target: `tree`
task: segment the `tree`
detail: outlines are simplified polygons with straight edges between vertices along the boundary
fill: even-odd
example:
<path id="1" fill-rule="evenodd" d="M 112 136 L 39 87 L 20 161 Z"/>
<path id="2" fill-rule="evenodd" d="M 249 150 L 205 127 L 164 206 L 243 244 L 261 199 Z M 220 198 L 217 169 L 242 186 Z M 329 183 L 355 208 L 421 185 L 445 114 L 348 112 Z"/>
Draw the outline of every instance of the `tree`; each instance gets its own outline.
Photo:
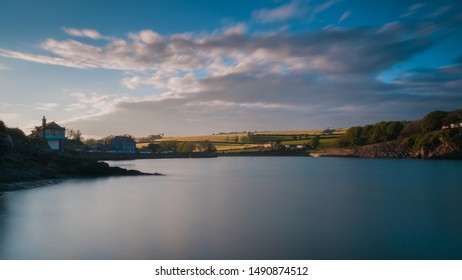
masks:
<path id="1" fill-rule="evenodd" d="M 150 143 L 147 147 L 147 149 L 153 152 L 157 152 L 160 151 L 160 147 L 161 148 L 159 144 L 155 143 Z"/>
<path id="2" fill-rule="evenodd" d="M 426 115 L 420 124 L 421 128 L 424 133 L 440 130 L 444 124 L 444 121 L 448 114 L 447 112 L 443 111 L 433 111 Z"/>
<path id="3" fill-rule="evenodd" d="M 6 131 L 6 127 L 3 121 L 0 120 L 0 133 L 4 133 Z"/>
<path id="4" fill-rule="evenodd" d="M 18 141 L 26 140 L 27 138 L 23 131 L 21 129 L 17 128 L 13 128 L 5 127 L 5 134 L 6 134 L 10 135 L 13 140 Z"/>
<path id="5" fill-rule="evenodd" d="M 216 147 L 208 140 L 206 140 L 199 143 L 199 148 L 201 152 L 214 152 L 216 151 Z"/>
<path id="6" fill-rule="evenodd" d="M 67 128 L 66 131 L 66 136 L 68 139 L 77 140 L 81 140 L 83 139 L 82 134 L 80 130 L 75 130 L 71 128 Z"/>
<path id="7" fill-rule="evenodd" d="M 388 139 L 387 135 L 386 130 L 388 123 L 383 121 L 382 122 L 376 123 L 372 128 L 370 132 L 370 136 L 369 137 L 364 144 L 373 144 L 387 141 Z"/>
<path id="8" fill-rule="evenodd" d="M 101 139 L 104 144 L 110 144 L 111 140 L 116 136 L 113 135 L 108 135 L 110 136 L 106 136 Z"/>
<path id="9" fill-rule="evenodd" d="M 370 143 L 371 135 L 374 127 L 375 126 L 370 124 L 365 126 L 364 126 L 361 132 L 361 136 L 363 144 L 368 144 Z"/>
<path id="10" fill-rule="evenodd" d="M 103 144 L 104 142 L 104 140 L 102 139 L 86 138 L 88 139 L 85 139 L 81 142 L 84 142 L 87 146 L 91 146 L 97 144 Z"/>
<path id="11" fill-rule="evenodd" d="M 346 131 L 344 135 L 342 135 L 340 145 L 343 146 L 357 146 L 362 145 L 363 141 L 361 137 L 362 133 L 362 127 L 360 126 L 356 126 L 350 128 Z"/>
<path id="12" fill-rule="evenodd" d="M 420 134 L 422 131 L 420 124 L 420 121 L 412 121 L 414 122 L 410 122 L 405 125 L 404 126 L 399 135 L 399 137 L 403 138 L 412 136 Z"/>
<path id="13" fill-rule="evenodd" d="M 195 143 L 193 142 L 185 141 L 187 142 L 180 142 L 177 147 L 176 151 L 179 152 L 186 153 L 190 153 L 195 151 L 196 147 Z"/>
<path id="14" fill-rule="evenodd" d="M 311 148 L 313 149 L 317 149 L 318 145 L 319 147 L 320 140 L 320 136 L 318 135 L 314 136 L 316 137 L 311 138 L 310 143 Z"/>
<path id="15" fill-rule="evenodd" d="M 387 141 L 397 139 L 404 126 L 402 122 L 394 121 L 390 121 L 392 122 L 388 122 L 386 126 L 386 135 Z"/>
<path id="16" fill-rule="evenodd" d="M 160 143 L 159 141 L 160 151 L 176 151 L 178 143 L 175 141 L 161 141 Z"/>
<path id="17" fill-rule="evenodd" d="M 452 124 L 459 123 L 462 121 L 462 110 L 458 109 L 460 110 L 455 110 L 448 113 L 446 117 L 444 118 L 443 123 L 444 125 L 448 125 Z"/>
<path id="18" fill-rule="evenodd" d="M 249 143 L 253 143 L 253 135 L 255 135 L 251 132 L 248 132 L 247 136 L 248 138 Z"/>

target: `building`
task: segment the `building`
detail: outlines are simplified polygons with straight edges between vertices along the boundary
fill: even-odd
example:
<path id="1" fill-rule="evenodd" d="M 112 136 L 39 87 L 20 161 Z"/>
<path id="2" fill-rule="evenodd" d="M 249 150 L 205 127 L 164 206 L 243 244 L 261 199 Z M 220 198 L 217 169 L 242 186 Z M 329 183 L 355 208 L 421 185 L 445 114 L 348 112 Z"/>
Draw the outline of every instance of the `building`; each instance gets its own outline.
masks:
<path id="1" fill-rule="evenodd" d="M 136 153 L 136 142 L 129 136 L 114 136 L 110 141 L 111 150 L 112 152 L 123 153 Z"/>
<path id="2" fill-rule="evenodd" d="M 65 134 L 65 128 L 60 126 L 54 122 L 47 123 L 44 115 L 42 121 L 42 126 L 36 126 L 34 130 L 32 131 L 31 136 L 41 138 L 46 141 L 49 146 L 52 150 L 63 150 L 64 146 Z"/>

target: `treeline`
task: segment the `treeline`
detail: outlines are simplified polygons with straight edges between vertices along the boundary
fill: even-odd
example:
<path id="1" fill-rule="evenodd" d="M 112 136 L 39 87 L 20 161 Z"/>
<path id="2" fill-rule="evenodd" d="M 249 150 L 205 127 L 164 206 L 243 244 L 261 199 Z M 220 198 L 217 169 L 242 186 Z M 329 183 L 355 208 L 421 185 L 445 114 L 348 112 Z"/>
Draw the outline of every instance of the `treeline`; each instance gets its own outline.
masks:
<path id="1" fill-rule="evenodd" d="M 23 140 L 26 139 L 26 136 L 22 130 L 18 128 L 11 128 L 6 126 L 4 122 L 0 120 L 0 134 L 5 135 L 9 135 L 14 138 L 19 140 Z"/>
<path id="2" fill-rule="evenodd" d="M 5 154 L 5 152 L 9 150 L 15 146 L 15 144 L 19 143 L 28 142 L 29 140 L 27 136 L 25 135 L 23 131 L 18 128 L 11 128 L 6 126 L 3 121 L 0 120 L 0 157 Z"/>
<path id="3" fill-rule="evenodd" d="M 210 141 L 206 140 L 204 141 L 200 141 L 196 142 L 188 141 L 181 142 L 175 141 L 160 141 L 155 143 L 151 143 L 146 147 L 149 151 L 154 152 L 170 152 L 168 151 L 182 153 L 202 152 L 206 152 L 211 153 L 216 151 L 216 148 Z"/>
<path id="4" fill-rule="evenodd" d="M 371 124 L 364 126 L 357 126 L 349 128 L 339 141 L 339 147 L 345 147 L 360 146 L 385 142 L 398 139 L 401 139 L 403 144 L 412 148 L 419 148 L 424 145 L 429 141 L 436 142 L 435 137 L 426 136 L 426 134 L 452 127 L 455 128 L 459 127 L 462 120 L 462 110 L 455 110 L 450 112 L 442 111 L 434 111 L 426 115 L 422 120 L 416 121 L 383 121 L 375 124 Z M 448 132 L 447 134 L 451 137 L 452 133 Z"/>
<path id="5" fill-rule="evenodd" d="M 406 124 L 405 122 L 393 121 L 386 122 L 384 121 L 374 124 L 375 125 L 370 124 L 363 127 L 359 126 L 352 127 L 347 130 L 345 134 L 343 134 L 339 141 L 339 147 L 359 146 L 384 142 L 396 139 L 404 128 Z"/>

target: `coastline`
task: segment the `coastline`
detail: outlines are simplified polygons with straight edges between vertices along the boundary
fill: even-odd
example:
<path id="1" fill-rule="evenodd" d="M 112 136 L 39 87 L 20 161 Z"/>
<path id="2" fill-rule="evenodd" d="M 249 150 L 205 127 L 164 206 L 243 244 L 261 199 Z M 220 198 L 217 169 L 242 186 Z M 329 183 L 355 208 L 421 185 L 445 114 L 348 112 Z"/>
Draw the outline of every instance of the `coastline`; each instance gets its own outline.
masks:
<path id="1" fill-rule="evenodd" d="M 379 158 L 402 159 L 453 159 L 458 160 L 462 159 L 462 153 L 458 151 L 441 149 L 437 151 L 428 150 L 424 151 L 414 151 L 401 147 L 397 141 L 391 141 L 382 143 L 351 148 L 331 148 L 323 150 L 319 150 L 309 151 L 305 150 L 285 151 L 247 151 L 228 153 L 223 152 L 207 153 L 181 153 L 159 154 L 125 153 L 85 153 L 86 156 L 99 161 L 137 160 L 138 159 L 164 159 L 187 158 L 206 158 L 229 157 L 312 157 L 316 158 L 321 157 L 363 158 Z"/>
<path id="2" fill-rule="evenodd" d="M 181 153 L 159 154 L 155 154 L 133 153 L 114 153 L 94 152 L 91 153 L 85 153 L 85 157 L 86 156 L 95 160 L 100 161 L 109 161 L 126 160 L 149 159 L 162 159 L 183 158 L 216 158 L 218 154 L 214 153 Z"/>
<path id="3" fill-rule="evenodd" d="M 53 185 L 60 183 L 66 179 L 39 179 L 41 180 L 22 181 L 7 183 L 0 183 L 0 198 L 4 192 L 8 192 L 22 190 Z"/>

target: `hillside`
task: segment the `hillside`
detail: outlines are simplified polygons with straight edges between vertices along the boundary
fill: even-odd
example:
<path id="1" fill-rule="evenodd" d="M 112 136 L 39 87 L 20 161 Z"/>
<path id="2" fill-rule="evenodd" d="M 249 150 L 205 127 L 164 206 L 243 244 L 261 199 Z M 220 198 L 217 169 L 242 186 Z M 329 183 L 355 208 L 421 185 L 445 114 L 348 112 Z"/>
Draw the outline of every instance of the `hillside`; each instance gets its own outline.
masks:
<path id="1" fill-rule="evenodd" d="M 349 148 L 350 153 L 349 156 L 372 158 L 408 158 L 431 159 L 462 159 L 462 110 L 455 110 L 450 112 L 436 111 L 427 114 L 422 120 L 409 122 L 410 121 L 396 122 L 398 121 L 386 122 L 380 122 L 373 125 L 359 126 L 349 128 L 340 140 L 339 145 L 344 148 Z M 334 156 L 334 152 L 328 155 Z"/>

